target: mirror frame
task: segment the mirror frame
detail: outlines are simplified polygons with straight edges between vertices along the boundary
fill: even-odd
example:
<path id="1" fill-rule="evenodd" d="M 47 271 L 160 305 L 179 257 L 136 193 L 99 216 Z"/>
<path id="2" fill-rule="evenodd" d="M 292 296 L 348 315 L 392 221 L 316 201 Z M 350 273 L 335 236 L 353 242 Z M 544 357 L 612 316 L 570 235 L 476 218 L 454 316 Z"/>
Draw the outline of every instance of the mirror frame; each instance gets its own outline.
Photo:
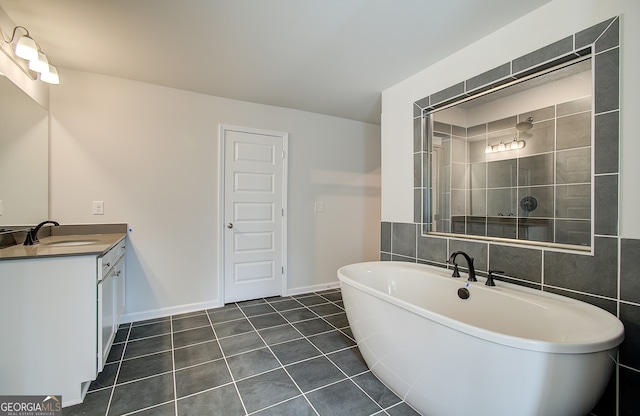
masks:
<path id="1" fill-rule="evenodd" d="M 498 241 L 520 245 L 532 245 L 593 252 L 595 235 L 618 236 L 619 131 L 619 18 L 615 17 L 572 35 L 471 78 L 428 96 L 414 103 L 414 222 L 420 224 L 423 235 L 479 240 Z M 592 54 L 594 73 L 593 96 L 594 105 L 593 112 L 594 123 L 592 143 L 593 147 L 592 194 L 592 222 L 591 243 L 590 247 L 552 243 L 448 233 L 430 233 L 425 220 L 425 208 L 430 205 L 429 191 L 430 175 L 428 138 L 425 132 L 425 114 L 450 105 L 454 103 L 544 71 L 588 54 Z"/>

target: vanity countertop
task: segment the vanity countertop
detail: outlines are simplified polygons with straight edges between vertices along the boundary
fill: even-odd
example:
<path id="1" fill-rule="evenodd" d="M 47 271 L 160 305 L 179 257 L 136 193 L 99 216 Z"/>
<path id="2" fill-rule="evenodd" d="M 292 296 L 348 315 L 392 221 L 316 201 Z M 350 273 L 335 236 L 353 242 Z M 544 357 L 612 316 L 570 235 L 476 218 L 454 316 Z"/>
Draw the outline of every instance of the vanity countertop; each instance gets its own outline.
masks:
<path id="1" fill-rule="evenodd" d="M 57 235 L 41 238 L 39 243 L 31 246 L 27 246 L 20 244 L 0 249 L 0 261 L 32 258 L 64 256 L 83 255 L 94 255 L 98 256 L 104 253 L 114 246 L 126 237 L 126 233 L 99 233 L 97 234 L 77 234 Z"/>

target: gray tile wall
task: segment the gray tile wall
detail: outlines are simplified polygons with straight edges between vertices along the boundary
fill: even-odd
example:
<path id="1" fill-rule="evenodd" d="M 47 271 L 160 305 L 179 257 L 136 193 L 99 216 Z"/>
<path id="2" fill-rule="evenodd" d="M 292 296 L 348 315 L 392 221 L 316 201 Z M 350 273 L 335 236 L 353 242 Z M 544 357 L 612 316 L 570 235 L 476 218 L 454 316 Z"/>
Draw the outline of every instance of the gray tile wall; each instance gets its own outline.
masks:
<path id="1" fill-rule="evenodd" d="M 424 110 L 500 84 L 529 72 L 532 68 L 555 65 L 569 55 L 584 54 L 584 48 L 591 48 L 596 61 L 595 161 L 595 211 L 593 215 L 595 226 L 593 253 L 558 252 L 544 247 L 529 247 L 484 241 L 474 241 L 462 238 L 432 236 L 422 234 L 421 211 L 424 199 L 421 187 L 415 189 L 415 224 L 382 222 L 380 260 L 393 260 L 423 263 L 446 267 L 446 260 L 453 251 L 464 250 L 474 257 L 477 271 L 481 274 L 491 269 L 504 271 L 499 279 L 571 297 L 594 304 L 617 315 L 625 325 L 625 340 L 620 348 L 616 371 L 605 394 L 591 414 L 596 416 L 635 415 L 640 413 L 640 345 L 640 240 L 620 238 L 618 233 L 619 79 L 618 64 L 619 58 L 619 19 L 616 17 L 513 61 L 520 73 L 509 72 L 506 64 L 466 81 L 463 89 L 459 84 L 418 101 L 414 109 L 414 117 L 420 119 Z M 565 225 L 567 233 L 576 232 L 576 225 L 568 221 Z M 582 140 L 577 136 L 571 140 Z"/>

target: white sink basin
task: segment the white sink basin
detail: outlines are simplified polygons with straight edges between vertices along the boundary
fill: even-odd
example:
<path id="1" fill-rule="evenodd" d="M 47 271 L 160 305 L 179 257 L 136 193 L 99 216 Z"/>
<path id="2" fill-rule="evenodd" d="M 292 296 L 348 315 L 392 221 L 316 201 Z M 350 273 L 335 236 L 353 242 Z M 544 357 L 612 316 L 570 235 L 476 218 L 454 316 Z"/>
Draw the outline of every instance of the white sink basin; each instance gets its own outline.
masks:
<path id="1" fill-rule="evenodd" d="M 93 239 L 79 239 L 75 240 L 70 240 L 56 241 L 43 244 L 51 247 L 56 247 L 77 246 L 88 245 L 97 243 L 101 240 Z"/>

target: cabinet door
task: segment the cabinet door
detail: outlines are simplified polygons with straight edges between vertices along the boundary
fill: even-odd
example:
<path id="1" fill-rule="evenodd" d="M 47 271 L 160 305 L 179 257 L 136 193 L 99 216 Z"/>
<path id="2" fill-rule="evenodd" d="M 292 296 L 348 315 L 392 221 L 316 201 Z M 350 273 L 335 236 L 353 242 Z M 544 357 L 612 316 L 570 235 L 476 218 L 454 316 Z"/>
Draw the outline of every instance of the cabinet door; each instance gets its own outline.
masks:
<path id="1" fill-rule="evenodd" d="M 98 285 L 98 372 L 101 372 L 107 359 L 111 345 L 115 336 L 116 328 L 115 316 L 116 314 L 114 298 L 116 286 L 115 277 L 115 269 L 112 269 L 102 280 Z"/>
<path id="2" fill-rule="evenodd" d="M 116 283 L 115 294 L 115 304 L 116 302 L 115 311 L 116 315 L 115 318 L 116 328 L 120 324 L 120 320 L 124 312 L 125 306 L 126 305 L 125 298 L 125 266 L 124 255 L 118 262 L 115 267 L 116 272 L 115 279 Z"/>

